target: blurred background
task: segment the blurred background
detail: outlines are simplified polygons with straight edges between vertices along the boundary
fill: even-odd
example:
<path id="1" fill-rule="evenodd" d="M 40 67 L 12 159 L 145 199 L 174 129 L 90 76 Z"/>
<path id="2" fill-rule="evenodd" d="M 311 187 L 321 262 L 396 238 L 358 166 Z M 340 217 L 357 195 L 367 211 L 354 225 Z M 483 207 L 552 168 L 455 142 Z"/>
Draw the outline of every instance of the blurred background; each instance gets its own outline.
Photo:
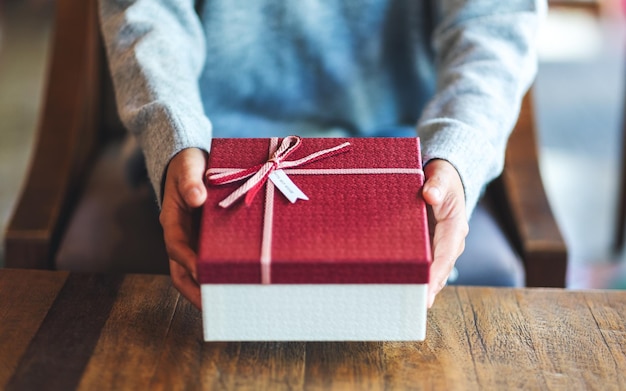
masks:
<path id="1" fill-rule="evenodd" d="M 626 63 L 626 27 L 623 19 L 626 1 L 616 0 L 561 0 L 550 2 L 550 11 L 540 36 L 540 65 L 535 87 L 536 118 L 539 135 L 541 169 L 549 199 L 569 249 L 568 287 L 576 289 L 595 288 L 626 288 L 626 251 L 614 247 L 616 229 L 622 159 L 622 148 Z M 53 4 L 52 0 L 0 0 L 0 233 L 4 232 L 28 169 L 45 81 L 52 21 Z M 3 264 L 3 249 L 0 243 L 0 268 Z"/>
<path id="2" fill-rule="evenodd" d="M 539 135 L 541 172 L 552 207 L 568 246 L 569 253 L 568 276 L 568 288 L 626 288 L 626 258 L 623 249 L 615 249 L 615 241 L 622 161 L 622 139 L 624 131 L 624 97 L 626 54 L 624 12 L 626 2 L 617 0 L 573 1 L 551 1 L 549 14 L 541 34 L 539 73 L 535 85 L 536 117 Z"/>

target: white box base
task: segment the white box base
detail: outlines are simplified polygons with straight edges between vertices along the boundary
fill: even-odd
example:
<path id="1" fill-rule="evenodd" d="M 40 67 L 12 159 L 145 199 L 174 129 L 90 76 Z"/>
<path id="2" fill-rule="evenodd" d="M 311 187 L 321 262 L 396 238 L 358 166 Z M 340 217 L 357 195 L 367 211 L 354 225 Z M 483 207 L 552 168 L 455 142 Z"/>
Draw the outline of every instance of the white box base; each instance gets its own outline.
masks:
<path id="1" fill-rule="evenodd" d="M 426 306 L 427 284 L 278 284 L 274 285 L 234 284 L 201 284 L 204 341 L 424 341 L 426 329 Z"/>

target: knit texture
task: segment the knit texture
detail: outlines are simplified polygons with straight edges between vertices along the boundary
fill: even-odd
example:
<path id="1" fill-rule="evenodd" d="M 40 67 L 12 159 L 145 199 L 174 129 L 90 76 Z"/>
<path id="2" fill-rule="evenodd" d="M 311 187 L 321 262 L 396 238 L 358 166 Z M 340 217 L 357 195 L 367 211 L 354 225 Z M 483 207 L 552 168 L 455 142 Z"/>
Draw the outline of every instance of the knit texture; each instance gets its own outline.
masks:
<path id="1" fill-rule="evenodd" d="M 471 1 L 447 0 L 324 0 L 208 0 L 195 11 L 193 0 L 101 0 L 102 29 L 122 120 L 139 141 L 145 155 L 148 172 L 159 200 L 168 161 L 183 148 L 196 147 L 209 151 L 212 137 L 283 137 L 290 134 L 313 137 L 411 136 L 417 131 L 422 140 L 425 159 L 446 159 L 456 167 L 464 185 L 468 219 L 485 185 L 501 172 L 506 142 L 516 120 L 522 98 L 536 73 L 535 34 L 546 7 L 543 0 Z"/>

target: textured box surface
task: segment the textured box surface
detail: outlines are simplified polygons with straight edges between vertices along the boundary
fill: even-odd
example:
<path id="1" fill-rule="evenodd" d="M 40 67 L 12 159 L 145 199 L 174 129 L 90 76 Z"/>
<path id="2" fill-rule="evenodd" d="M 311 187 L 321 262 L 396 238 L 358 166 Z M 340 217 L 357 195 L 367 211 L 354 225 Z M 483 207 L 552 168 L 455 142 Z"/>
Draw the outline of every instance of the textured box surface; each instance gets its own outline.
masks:
<path id="1" fill-rule="evenodd" d="M 310 198 L 292 203 L 269 181 L 263 185 L 248 207 L 241 200 L 226 208 L 217 205 L 247 180 L 208 187 L 208 199 L 203 209 L 200 234 L 198 270 L 202 291 L 205 340 L 410 340 L 423 339 L 426 312 L 425 299 L 431 257 L 425 205 L 420 193 L 423 180 L 418 138 L 367 138 L 345 139 L 302 139 L 301 144 L 285 161 L 294 161 L 344 143 L 351 144 L 339 153 L 296 167 L 283 168 L 284 173 Z M 214 139 L 209 161 L 209 173 L 232 172 L 257 166 L 267 161 L 283 140 L 273 139 Z"/>

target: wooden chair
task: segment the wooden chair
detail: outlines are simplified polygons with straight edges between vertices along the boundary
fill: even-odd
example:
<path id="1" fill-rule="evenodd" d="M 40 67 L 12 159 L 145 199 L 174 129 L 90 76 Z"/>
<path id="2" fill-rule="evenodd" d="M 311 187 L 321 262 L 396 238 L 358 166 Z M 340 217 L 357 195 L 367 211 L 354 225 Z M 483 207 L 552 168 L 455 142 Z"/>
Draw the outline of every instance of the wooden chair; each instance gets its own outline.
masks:
<path id="1" fill-rule="evenodd" d="M 58 268 L 57 259 L 60 244 L 66 235 L 70 220 L 75 219 L 78 202 L 85 195 L 86 185 L 95 171 L 107 173 L 108 166 L 101 166 L 101 160 L 107 157 L 108 146 L 119 142 L 123 131 L 116 116 L 97 23 L 97 7 L 95 1 L 58 0 L 56 4 L 56 23 L 45 103 L 41 117 L 37 144 L 29 175 L 6 234 L 5 250 L 7 267 L 36 268 Z M 567 257 L 566 247 L 552 213 L 543 187 L 538 166 L 532 100 L 530 92 L 524 99 L 522 113 L 509 142 L 504 172 L 487 190 L 502 221 L 512 244 L 522 258 L 526 274 L 526 285 L 531 286 L 564 287 Z M 153 201 L 148 191 L 141 193 L 123 215 L 135 213 L 143 208 L 149 217 L 139 222 L 144 228 L 131 234 L 139 235 L 160 229 Z M 145 264 L 159 264 L 155 271 L 167 273 L 167 262 L 161 240 L 130 252 L 131 256 L 146 258 Z M 106 250 L 98 247 L 98 238 L 82 238 L 94 243 L 93 255 Z M 89 271 L 90 261 L 85 259 L 85 269 Z"/>
<path id="2" fill-rule="evenodd" d="M 617 215 L 614 243 L 614 247 L 617 252 L 623 251 L 626 238 L 626 83 L 624 83 L 623 105 L 624 109 L 622 112 L 622 130 L 621 135 L 622 139 L 620 176 L 619 181 Z M 626 3 L 622 2 L 622 7 L 623 17 L 626 17 Z"/>
<path id="3" fill-rule="evenodd" d="M 614 243 L 615 243 L 615 249 L 618 253 L 623 250 L 626 237 L 626 93 L 624 93 L 625 98 L 623 103 L 624 107 L 622 122 L 622 133 L 621 166 L 618 198 L 617 221 Z"/>

